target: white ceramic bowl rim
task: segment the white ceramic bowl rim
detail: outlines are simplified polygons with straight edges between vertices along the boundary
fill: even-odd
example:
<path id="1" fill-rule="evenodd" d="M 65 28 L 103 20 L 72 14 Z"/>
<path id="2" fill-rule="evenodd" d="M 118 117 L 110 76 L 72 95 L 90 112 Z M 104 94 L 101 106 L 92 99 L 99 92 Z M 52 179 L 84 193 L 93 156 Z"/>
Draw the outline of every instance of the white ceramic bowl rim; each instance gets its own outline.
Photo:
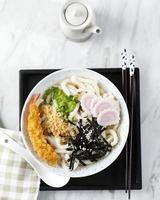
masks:
<path id="1" fill-rule="evenodd" d="M 58 175 L 72 177 L 83 177 L 95 174 L 103 170 L 113 163 L 119 155 L 121 152 L 126 142 L 128 136 L 129 126 L 129 119 L 128 110 L 125 102 L 121 94 L 117 88 L 112 82 L 102 75 L 94 71 L 86 69 L 62 69 L 50 74 L 40 81 L 32 90 L 28 96 L 25 102 L 22 112 L 21 119 L 21 123 L 22 135 L 23 141 L 26 147 L 38 162 L 42 165 L 46 167 L 46 170 L 51 170 Z M 119 131 L 119 141 L 115 148 L 114 147 L 110 154 L 106 156 L 102 159 L 97 162 L 87 166 L 79 168 L 74 171 L 69 171 L 71 170 L 64 169 L 61 167 L 54 167 L 50 166 L 41 160 L 35 152 L 32 147 L 32 145 L 29 139 L 26 128 L 26 117 L 28 114 L 28 106 L 27 106 L 33 94 L 38 93 L 43 93 L 45 89 L 49 88 L 48 87 L 52 86 L 60 80 L 62 80 L 67 77 L 72 76 L 70 75 L 75 75 L 80 76 L 98 81 L 99 82 L 109 91 L 114 95 L 119 102 L 120 103 L 121 111 L 121 121 Z"/>

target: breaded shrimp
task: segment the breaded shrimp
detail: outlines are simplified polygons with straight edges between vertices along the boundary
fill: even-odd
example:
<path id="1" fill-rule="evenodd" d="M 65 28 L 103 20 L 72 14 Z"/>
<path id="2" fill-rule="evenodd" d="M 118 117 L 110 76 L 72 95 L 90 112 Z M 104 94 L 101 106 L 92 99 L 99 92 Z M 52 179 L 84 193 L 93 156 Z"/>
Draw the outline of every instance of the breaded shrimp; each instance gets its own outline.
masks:
<path id="1" fill-rule="evenodd" d="M 39 95 L 38 96 L 37 94 L 33 96 L 29 104 L 29 112 L 27 120 L 27 128 L 30 139 L 33 146 L 33 148 L 39 156 L 39 157 L 45 161 L 50 165 L 56 165 L 59 163 L 60 159 L 58 155 L 55 151 L 54 147 L 49 144 L 46 137 L 43 133 L 43 129 L 41 125 L 41 123 L 40 112 L 38 107 L 36 104 L 36 100 L 38 99 Z"/>

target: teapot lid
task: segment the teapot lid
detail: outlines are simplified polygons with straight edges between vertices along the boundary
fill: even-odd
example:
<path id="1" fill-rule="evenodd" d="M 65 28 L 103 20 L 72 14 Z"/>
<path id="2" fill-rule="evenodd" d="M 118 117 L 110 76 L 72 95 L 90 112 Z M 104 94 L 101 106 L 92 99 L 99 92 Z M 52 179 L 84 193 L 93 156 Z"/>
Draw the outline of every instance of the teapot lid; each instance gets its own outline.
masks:
<path id="1" fill-rule="evenodd" d="M 82 3 L 76 2 L 72 2 L 74 3 L 69 4 L 65 11 L 65 15 L 66 21 L 70 24 L 74 26 L 78 26 L 81 25 L 87 20 L 88 16 L 88 11 L 86 7 Z"/>

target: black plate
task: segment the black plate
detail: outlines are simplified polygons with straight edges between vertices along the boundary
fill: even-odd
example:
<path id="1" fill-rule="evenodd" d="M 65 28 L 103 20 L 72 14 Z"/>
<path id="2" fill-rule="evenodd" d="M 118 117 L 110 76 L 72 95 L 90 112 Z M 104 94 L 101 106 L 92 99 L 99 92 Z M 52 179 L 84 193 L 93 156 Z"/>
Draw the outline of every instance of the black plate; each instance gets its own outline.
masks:
<path id="1" fill-rule="evenodd" d="M 104 189 L 106 190 L 110 190 L 125 189 L 125 150 L 124 148 L 120 155 L 108 168 L 97 174 L 88 177 L 80 178 L 72 178 L 67 185 L 61 188 L 56 189 L 51 187 L 47 185 L 41 180 L 40 190 L 44 191 L 47 190 L 100 190 Z M 135 97 L 136 105 L 134 111 L 133 146 L 133 154 L 132 156 L 133 160 L 132 165 L 132 182 L 131 189 L 142 189 L 141 164 L 141 151 L 140 128 L 140 101 L 139 78 L 139 70 L 137 67 L 135 71 L 136 89 L 136 93 Z M 49 74 L 57 70 L 20 70 L 20 80 L 19 84 L 20 94 L 20 114 L 22 109 L 27 96 L 31 90 L 38 82 Z M 120 91 L 122 90 L 121 85 L 121 68 L 111 68 L 109 69 L 91 69 L 100 73 L 112 81 L 117 87 Z"/>

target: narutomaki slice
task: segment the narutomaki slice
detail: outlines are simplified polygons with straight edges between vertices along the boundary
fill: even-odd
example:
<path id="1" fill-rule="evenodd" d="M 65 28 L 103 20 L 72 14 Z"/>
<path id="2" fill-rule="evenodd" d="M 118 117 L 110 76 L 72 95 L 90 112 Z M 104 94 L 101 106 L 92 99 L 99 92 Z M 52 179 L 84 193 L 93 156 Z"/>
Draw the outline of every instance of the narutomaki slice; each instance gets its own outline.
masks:
<path id="1" fill-rule="evenodd" d="M 116 110 L 108 109 L 107 111 L 107 109 L 99 113 L 98 118 L 97 116 L 97 121 L 99 125 L 104 126 L 105 126 L 105 127 L 110 125 L 114 125 L 118 123 L 119 123 L 119 114 Z"/>
<path id="2" fill-rule="evenodd" d="M 81 103 L 82 109 L 87 112 L 90 113 L 90 108 L 92 100 L 96 97 L 94 94 L 91 94 L 87 93 L 89 94 L 84 94 L 81 99 L 80 101 Z"/>
<path id="3" fill-rule="evenodd" d="M 94 98 L 91 100 L 90 109 L 91 113 L 92 113 L 95 106 L 101 98 L 99 97 L 100 98 L 96 97 L 98 98 Z"/>
<path id="4" fill-rule="evenodd" d="M 113 109 L 113 103 L 110 98 L 104 98 L 106 99 L 102 99 L 97 102 L 94 107 L 92 111 L 93 116 L 96 117 L 98 116 L 98 114 L 106 109 Z"/>

